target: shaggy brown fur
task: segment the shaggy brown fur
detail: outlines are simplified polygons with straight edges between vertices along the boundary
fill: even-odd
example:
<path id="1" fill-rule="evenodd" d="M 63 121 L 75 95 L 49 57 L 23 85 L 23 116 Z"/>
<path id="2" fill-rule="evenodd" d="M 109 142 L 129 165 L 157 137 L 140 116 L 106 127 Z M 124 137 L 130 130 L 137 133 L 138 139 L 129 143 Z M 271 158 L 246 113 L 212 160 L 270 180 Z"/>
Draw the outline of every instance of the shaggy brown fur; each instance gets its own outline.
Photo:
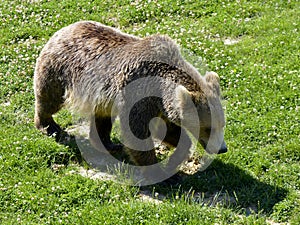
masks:
<path id="1" fill-rule="evenodd" d="M 185 127 L 195 135 L 206 149 L 211 152 L 226 152 L 226 147 L 223 142 L 224 115 L 219 98 L 220 93 L 218 76 L 214 73 L 208 73 L 204 78 L 188 63 L 183 59 L 177 46 L 171 39 L 165 36 L 157 35 L 150 36 L 143 39 L 123 33 L 117 30 L 92 21 L 82 21 L 66 27 L 56 32 L 43 49 L 37 61 L 34 80 L 35 100 L 35 126 L 39 129 L 46 132 L 50 135 L 56 132 L 60 132 L 60 127 L 53 119 L 52 115 L 59 111 L 64 105 L 84 115 L 95 116 L 95 123 L 91 123 L 91 137 L 96 143 L 99 138 L 107 149 L 113 149 L 115 145 L 111 142 L 110 134 L 114 118 L 119 114 L 122 128 L 123 111 L 127 109 L 114 112 L 112 108 L 118 94 L 130 83 L 140 78 L 151 77 L 158 77 L 163 79 L 159 83 L 163 98 L 148 98 L 144 101 L 139 102 L 131 111 L 129 121 L 132 132 L 137 138 L 144 139 L 150 136 L 148 124 L 152 118 L 159 117 L 166 122 L 167 133 L 163 141 L 167 144 L 176 147 L 178 143 L 180 135 L 184 136 L 186 140 L 190 140 L 179 122 L 188 116 L 185 102 L 188 97 L 192 99 L 198 111 L 201 126 L 200 133 L 193 133 L 193 128 Z M 151 165 L 157 162 L 154 150 L 146 151 L 137 151 L 129 148 L 128 151 L 133 161 L 138 165 Z M 127 131 L 123 130 L 123 138 L 132 145 L 130 138 Z M 208 136 L 214 136 L 214 142 L 208 150 Z M 94 135 L 93 129 L 97 130 L 98 136 Z M 219 144 L 219 149 L 211 149 Z M 188 148 L 191 141 L 186 141 Z M 153 145 L 150 140 L 149 147 Z M 212 114 L 217 118 L 211 118 Z"/>

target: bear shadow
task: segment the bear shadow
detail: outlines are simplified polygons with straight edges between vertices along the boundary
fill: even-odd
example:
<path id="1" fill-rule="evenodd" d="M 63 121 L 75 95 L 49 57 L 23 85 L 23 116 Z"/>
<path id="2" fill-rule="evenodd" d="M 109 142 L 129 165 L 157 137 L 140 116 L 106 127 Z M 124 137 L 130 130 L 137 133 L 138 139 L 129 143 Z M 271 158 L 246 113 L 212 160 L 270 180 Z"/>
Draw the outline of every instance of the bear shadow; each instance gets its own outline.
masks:
<path id="1" fill-rule="evenodd" d="M 106 153 L 100 152 L 90 145 L 90 140 L 86 137 L 79 135 L 75 134 L 69 131 L 62 130 L 51 137 L 59 144 L 63 145 L 68 148 L 68 151 L 64 151 L 56 152 L 52 154 L 48 157 L 48 166 L 52 168 L 52 165 L 60 165 L 67 166 L 71 163 L 75 163 L 79 165 L 84 165 L 96 169 L 102 169 L 96 166 L 101 161 L 105 161 L 105 164 L 109 164 L 105 160 L 112 157 L 117 161 L 122 162 L 129 163 L 129 157 L 124 151 L 119 149 L 107 152 Z M 104 166 L 104 167 L 106 171 L 106 166 Z"/>
<path id="2" fill-rule="evenodd" d="M 219 159 L 215 159 L 207 169 L 191 175 L 179 172 L 180 176 L 184 178 L 177 185 L 161 184 L 157 184 L 141 187 L 140 192 L 154 199 L 168 199 L 172 201 L 181 197 L 194 203 L 205 204 L 212 206 L 220 204 L 224 207 L 241 210 L 247 215 L 254 213 L 260 213 L 271 214 L 274 206 L 285 198 L 288 192 L 286 189 L 260 181 L 238 166 L 231 163 L 226 163 Z M 67 165 L 72 161 L 82 165 L 85 160 L 76 142 L 75 136 L 63 131 L 56 139 L 57 142 L 68 147 L 70 151 L 67 156 L 61 153 L 52 157 L 51 163 L 63 164 Z M 154 193 L 159 193 L 159 195 L 154 196 Z M 118 159 L 118 154 L 114 155 Z"/>
<path id="3" fill-rule="evenodd" d="M 66 146 L 68 151 L 64 151 L 56 152 L 50 155 L 47 162 L 48 166 L 51 167 L 54 165 L 61 165 L 66 166 L 70 164 L 71 163 L 76 163 L 81 164 L 84 162 L 84 158 L 83 158 L 76 142 L 76 136 L 67 132 L 63 130 L 51 136 L 59 144 Z"/>
<path id="4" fill-rule="evenodd" d="M 190 175 L 183 173 L 184 180 L 177 186 L 169 186 L 155 185 L 151 187 L 147 187 L 149 191 L 151 188 L 153 193 L 154 188 L 156 192 L 160 193 L 170 200 L 183 196 L 186 200 L 212 206 L 219 204 L 225 207 L 244 211 L 246 215 L 254 213 L 260 213 L 271 214 L 274 206 L 285 198 L 288 192 L 286 189 L 260 181 L 246 171 L 231 163 L 225 163 L 219 159 L 215 159 L 212 163 L 206 170 Z"/>

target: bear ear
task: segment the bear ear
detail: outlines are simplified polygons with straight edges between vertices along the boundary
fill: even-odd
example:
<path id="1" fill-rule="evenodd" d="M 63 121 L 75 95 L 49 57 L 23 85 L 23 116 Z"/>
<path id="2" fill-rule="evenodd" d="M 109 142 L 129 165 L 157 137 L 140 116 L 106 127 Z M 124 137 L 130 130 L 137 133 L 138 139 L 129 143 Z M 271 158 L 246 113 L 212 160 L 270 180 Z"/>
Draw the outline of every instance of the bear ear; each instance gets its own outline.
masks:
<path id="1" fill-rule="evenodd" d="M 185 104 L 188 100 L 189 99 L 191 98 L 191 94 L 190 93 L 184 86 L 180 85 L 176 87 L 175 92 L 176 99 L 178 103 L 179 103 L 182 107 L 184 103 Z"/>
<path id="2" fill-rule="evenodd" d="M 220 79 L 217 73 L 210 71 L 212 72 L 207 72 L 205 75 L 205 79 L 210 88 L 216 93 L 217 93 L 218 96 L 220 96 Z"/>
<path id="3" fill-rule="evenodd" d="M 192 95 L 191 94 L 184 86 L 180 85 L 176 87 L 175 92 L 175 101 L 176 106 L 179 110 L 181 117 L 183 116 L 183 112 L 187 109 L 189 104 L 191 103 L 191 99 Z"/>

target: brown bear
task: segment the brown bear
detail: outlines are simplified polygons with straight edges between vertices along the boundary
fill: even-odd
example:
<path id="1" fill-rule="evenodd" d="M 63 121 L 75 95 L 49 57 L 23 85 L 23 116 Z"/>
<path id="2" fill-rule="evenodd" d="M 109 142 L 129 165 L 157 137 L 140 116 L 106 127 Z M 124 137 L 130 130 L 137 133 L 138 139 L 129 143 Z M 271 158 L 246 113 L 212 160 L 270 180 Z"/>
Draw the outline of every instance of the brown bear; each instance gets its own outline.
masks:
<path id="1" fill-rule="evenodd" d="M 96 142 L 99 138 L 106 149 L 110 150 L 115 148 L 110 137 L 114 117 L 119 116 L 123 139 L 128 153 L 135 164 L 143 166 L 155 164 L 157 160 L 153 146 L 151 132 L 158 137 L 163 129 L 165 133 L 161 139 L 163 143 L 175 147 L 179 144 L 180 136 L 184 139 L 188 148 L 190 144 L 188 132 L 195 136 L 208 153 L 225 153 L 227 149 L 224 139 L 224 129 L 225 123 L 224 114 L 220 100 L 220 88 L 218 74 L 209 71 L 205 76 L 201 76 L 194 67 L 184 60 L 177 45 L 167 36 L 157 35 L 141 38 L 123 33 L 113 28 L 91 21 L 81 21 L 63 28 L 54 34 L 42 50 L 36 64 L 34 79 L 35 103 L 35 127 L 50 134 L 61 132 L 61 129 L 51 116 L 57 112 L 65 105 L 82 114 L 95 119 L 91 123 L 90 138 Z M 140 96 L 148 95 L 130 106 L 126 98 L 119 99 L 127 94 L 133 98 L 140 95 L 137 93 L 144 92 Z M 143 150 L 139 150 L 136 140 L 147 140 Z M 136 82 L 136 88 L 130 87 L 127 91 L 125 87 Z M 149 126 L 153 118 L 160 118 L 158 123 L 154 122 Z M 95 128 L 97 132 L 97 136 L 92 132 Z M 144 82 L 137 82 L 140 78 Z M 124 89 L 126 93 L 120 94 Z M 187 121 L 183 125 L 182 121 Z"/>

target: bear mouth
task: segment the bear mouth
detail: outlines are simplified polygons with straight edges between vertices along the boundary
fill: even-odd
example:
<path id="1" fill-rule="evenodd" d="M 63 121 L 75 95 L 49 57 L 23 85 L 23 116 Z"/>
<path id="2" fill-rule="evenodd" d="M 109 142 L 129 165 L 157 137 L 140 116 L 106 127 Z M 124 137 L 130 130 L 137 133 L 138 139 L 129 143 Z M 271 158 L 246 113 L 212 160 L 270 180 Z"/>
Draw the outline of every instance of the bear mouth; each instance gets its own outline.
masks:
<path id="1" fill-rule="evenodd" d="M 205 151 L 209 154 L 223 154 L 227 152 L 227 147 L 226 149 L 220 148 L 222 149 L 218 149 L 220 150 L 216 152 L 212 152 L 210 151 L 205 149 Z"/>
<path id="2" fill-rule="evenodd" d="M 223 147 L 225 148 L 221 148 L 218 152 L 217 154 L 222 154 L 227 152 L 228 151 L 227 147 Z"/>

